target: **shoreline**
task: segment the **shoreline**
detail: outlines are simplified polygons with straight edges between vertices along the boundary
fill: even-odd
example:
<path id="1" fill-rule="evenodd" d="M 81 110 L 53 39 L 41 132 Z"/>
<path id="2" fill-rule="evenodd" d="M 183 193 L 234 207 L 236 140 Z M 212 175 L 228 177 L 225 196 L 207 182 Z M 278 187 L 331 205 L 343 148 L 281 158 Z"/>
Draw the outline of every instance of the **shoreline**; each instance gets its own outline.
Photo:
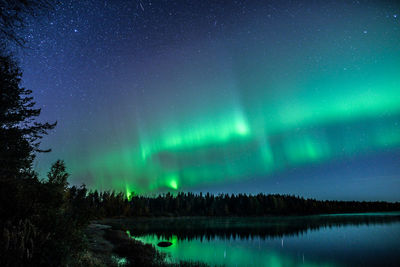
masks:
<path id="1" fill-rule="evenodd" d="M 167 261 L 166 254 L 158 251 L 153 245 L 144 243 L 130 237 L 123 231 L 119 229 L 114 229 L 113 226 L 101 223 L 97 220 L 91 222 L 85 230 L 85 233 L 89 241 L 88 252 L 92 262 L 96 262 L 95 266 L 137 266 L 178 267 L 205 267 L 209 265 L 200 262 L 180 261 L 176 263 Z"/>

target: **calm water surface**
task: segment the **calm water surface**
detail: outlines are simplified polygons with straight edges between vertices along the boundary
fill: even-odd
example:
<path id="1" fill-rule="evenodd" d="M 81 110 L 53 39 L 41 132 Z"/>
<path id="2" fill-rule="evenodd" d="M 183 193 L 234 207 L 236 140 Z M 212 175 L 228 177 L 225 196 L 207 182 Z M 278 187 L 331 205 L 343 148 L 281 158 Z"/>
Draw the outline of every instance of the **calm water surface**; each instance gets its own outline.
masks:
<path id="1" fill-rule="evenodd" d="M 350 215 L 346 214 L 296 217 L 246 218 L 229 218 L 209 219 L 201 218 L 179 219 L 145 219 L 129 224 L 129 233 L 136 239 L 155 245 L 158 250 L 168 254 L 169 261 L 189 260 L 206 262 L 211 265 L 230 266 L 400 266 L 400 213 L 382 213 L 378 214 L 364 214 Z M 173 245 L 166 248 L 157 247 L 159 241 L 171 241 Z"/>

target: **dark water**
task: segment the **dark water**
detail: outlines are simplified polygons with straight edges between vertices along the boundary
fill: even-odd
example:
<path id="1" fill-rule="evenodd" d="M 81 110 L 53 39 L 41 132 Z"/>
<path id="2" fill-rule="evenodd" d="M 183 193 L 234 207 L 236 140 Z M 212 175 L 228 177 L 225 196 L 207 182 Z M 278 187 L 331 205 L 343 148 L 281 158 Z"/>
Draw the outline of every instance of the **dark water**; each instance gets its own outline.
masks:
<path id="1" fill-rule="evenodd" d="M 400 266 L 400 213 L 377 213 L 374 214 L 330 215 L 291 217 L 249 218 L 223 218 L 211 219 L 207 218 L 155 219 L 143 219 L 131 221 L 125 221 L 124 225 L 133 237 L 147 243 L 156 244 L 161 241 L 171 241 L 173 245 L 166 248 L 156 248 L 161 251 L 167 253 L 170 261 L 187 260 L 202 261 L 211 265 L 236 266 Z"/>

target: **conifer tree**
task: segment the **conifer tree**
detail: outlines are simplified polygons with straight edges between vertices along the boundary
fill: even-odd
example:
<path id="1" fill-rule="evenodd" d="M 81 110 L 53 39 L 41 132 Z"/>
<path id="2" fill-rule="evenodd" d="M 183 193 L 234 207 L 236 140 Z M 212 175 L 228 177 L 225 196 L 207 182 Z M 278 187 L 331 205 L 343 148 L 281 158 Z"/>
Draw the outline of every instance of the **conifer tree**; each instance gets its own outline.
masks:
<path id="1" fill-rule="evenodd" d="M 32 170 L 32 164 L 36 152 L 45 152 L 50 150 L 40 150 L 40 140 L 47 132 L 55 127 L 55 124 L 37 122 L 37 118 L 40 114 L 41 110 L 35 107 L 35 103 L 31 95 L 32 91 L 21 87 L 21 79 L 22 73 L 14 60 L 9 56 L 0 55 L 0 180 L 11 179 L 29 174 Z"/>

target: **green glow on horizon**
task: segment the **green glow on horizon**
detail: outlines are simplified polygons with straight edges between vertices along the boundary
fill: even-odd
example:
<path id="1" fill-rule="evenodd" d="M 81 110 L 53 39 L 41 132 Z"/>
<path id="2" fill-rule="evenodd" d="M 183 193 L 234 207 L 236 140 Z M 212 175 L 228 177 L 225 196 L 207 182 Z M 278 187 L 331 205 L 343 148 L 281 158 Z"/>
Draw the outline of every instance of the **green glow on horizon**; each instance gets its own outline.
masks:
<path id="1" fill-rule="evenodd" d="M 130 201 L 132 197 L 132 194 L 127 188 L 126 193 L 126 198 Z"/>
<path id="2" fill-rule="evenodd" d="M 400 146 L 400 130 L 396 123 L 400 115 L 400 107 L 394 103 L 400 103 L 400 86 L 399 93 L 391 96 L 392 102 L 386 99 L 382 106 L 372 102 L 369 111 L 365 105 L 358 106 L 353 105 L 345 115 L 340 107 L 336 112 L 337 116 L 334 116 L 335 105 L 330 106 L 323 120 L 320 112 L 316 112 L 315 121 L 311 121 L 308 110 L 305 114 L 300 114 L 299 107 L 291 106 L 292 113 L 285 113 L 289 120 L 281 120 L 279 116 L 274 120 L 263 125 L 256 124 L 249 112 L 249 118 L 234 121 L 230 124 L 222 123 L 187 126 L 188 130 L 166 129 L 160 137 L 152 137 L 138 145 L 132 145 L 94 157 L 90 169 L 93 176 L 105 186 L 97 185 L 96 188 L 109 188 L 112 180 L 112 188 L 126 191 L 129 199 L 132 190 L 138 193 L 155 192 L 164 187 L 177 190 L 181 184 L 185 187 L 236 179 L 249 175 L 266 174 L 275 172 L 290 166 L 319 163 L 327 160 L 391 148 Z M 312 110 L 312 102 L 306 105 Z M 322 110 L 318 104 L 314 108 Z M 337 129 L 334 134 L 330 129 Z M 380 115 L 388 113 L 393 115 Z M 269 114 L 274 114 L 273 109 Z"/>
<path id="3" fill-rule="evenodd" d="M 176 69 L 171 65 L 172 70 L 158 69 L 161 78 L 144 84 L 153 90 L 149 96 L 128 99 L 126 106 L 119 103 L 109 109 L 117 113 L 115 117 L 127 123 L 122 126 L 112 120 L 102 121 L 100 128 L 104 128 L 104 124 L 111 125 L 105 132 L 107 144 L 88 141 L 88 155 L 73 157 L 71 171 L 77 179 L 91 178 L 90 187 L 102 190 L 110 189 L 124 191 L 129 199 L 132 192 L 147 194 L 158 192 L 195 190 L 201 187 L 233 182 L 254 177 L 266 177 L 288 169 L 346 159 L 400 148 L 400 54 L 397 46 L 398 32 L 392 32 L 380 40 L 378 33 L 388 30 L 388 22 L 371 26 L 376 30 L 369 30 L 367 35 L 359 34 L 352 39 L 352 46 L 359 47 L 350 56 L 334 45 L 343 34 L 341 30 L 335 29 L 332 36 L 316 43 L 310 42 L 302 54 L 291 44 L 283 51 L 275 45 L 270 53 L 261 45 L 255 44 L 250 52 L 233 47 L 242 53 L 229 53 L 230 49 L 213 50 L 212 45 L 204 45 L 204 49 L 216 57 L 207 59 L 205 63 L 195 56 L 190 63 L 177 59 Z M 257 29 L 258 38 L 265 37 L 264 29 Z M 317 62 L 315 57 L 324 59 Z M 136 105 L 138 110 L 129 108 Z M 124 109 L 123 115 L 117 112 Z M 228 40 L 224 45 L 229 46 Z"/>
<path id="4" fill-rule="evenodd" d="M 169 184 L 170 188 L 174 189 L 175 190 L 179 189 L 178 188 L 178 184 L 176 180 L 175 179 L 171 179 L 173 180 L 170 180 Z"/>

